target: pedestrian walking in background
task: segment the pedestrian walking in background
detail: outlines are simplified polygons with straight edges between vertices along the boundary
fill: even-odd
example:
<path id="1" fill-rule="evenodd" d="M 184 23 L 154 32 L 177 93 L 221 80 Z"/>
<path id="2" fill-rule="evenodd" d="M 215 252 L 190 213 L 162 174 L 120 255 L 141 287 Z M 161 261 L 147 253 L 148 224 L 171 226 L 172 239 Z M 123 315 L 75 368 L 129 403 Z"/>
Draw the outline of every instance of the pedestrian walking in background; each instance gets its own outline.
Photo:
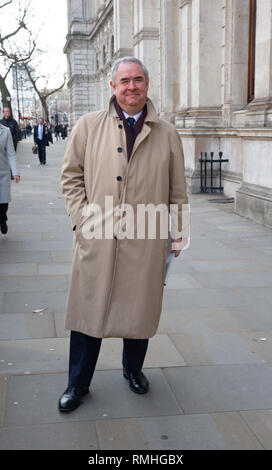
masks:
<path id="1" fill-rule="evenodd" d="M 0 121 L 1 124 L 9 128 L 12 136 L 15 153 L 17 150 L 17 145 L 19 140 L 21 140 L 21 131 L 19 127 L 18 123 L 12 116 L 11 108 L 7 106 L 4 106 L 3 111 L 3 117 Z M 14 178 L 11 171 L 10 172 L 10 176 L 13 181 Z"/>
<path id="2" fill-rule="evenodd" d="M 31 137 L 32 133 L 32 126 L 29 124 L 28 123 L 26 127 L 27 137 Z"/>
<path id="3" fill-rule="evenodd" d="M 46 164 L 46 147 L 48 143 L 48 131 L 47 127 L 44 123 L 44 119 L 40 117 L 39 122 L 39 124 L 34 127 L 34 141 L 38 146 L 38 153 L 41 166 Z"/>
<path id="4" fill-rule="evenodd" d="M 11 199 L 10 182 L 10 169 L 16 183 L 20 182 L 20 178 L 19 171 L 17 165 L 17 160 L 11 133 L 7 127 L 0 124 L 0 225 L 1 233 L 5 235 L 8 230 L 7 222 L 8 218 L 7 217 L 8 206 Z"/>
<path id="5" fill-rule="evenodd" d="M 65 140 L 67 136 L 67 127 L 64 123 L 61 127 L 61 135 L 63 140 Z"/>
<path id="6" fill-rule="evenodd" d="M 110 237 L 101 238 L 84 236 L 83 227 L 87 230 L 90 219 L 84 212 L 92 202 L 102 210 L 102 233 L 105 234 L 105 221 L 108 215 L 105 209 L 105 196 L 112 196 L 114 208 L 124 203 L 136 208 L 138 204 L 163 204 L 167 211 L 170 204 L 178 204 L 178 227 L 182 228 L 182 205 L 188 203 L 184 167 L 183 146 L 175 126 L 159 118 L 152 102 L 147 96 L 149 80 L 148 71 L 142 62 L 132 56 L 118 60 L 113 64 L 111 86 L 114 92 L 110 100 L 108 110 L 89 113 L 80 118 L 70 134 L 62 168 L 61 179 L 62 191 L 74 233 L 74 251 L 71 280 L 67 304 L 65 328 L 71 330 L 68 386 L 59 400 L 59 411 L 71 411 L 79 405 L 81 397 L 88 392 L 100 349 L 102 338 L 113 337 L 123 337 L 123 353 L 122 358 L 123 374 L 133 392 L 141 394 L 148 392 L 149 382 L 141 370 L 147 350 L 149 338 L 155 335 L 160 320 L 169 239 L 162 238 L 157 227 L 154 239 L 140 239 L 136 237 L 123 239 L 116 228 Z M 181 240 L 176 229 L 173 235 L 173 251 L 176 257 L 181 253 Z"/>
<path id="7" fill-rule="evenodd" d="M 3 117 L 0 121 L 1 124 L 9 128 L 12 136 L 15 151 L 16 153 L 18 141 L 20 140 L 20 131 L 18 123 L 12 116 L 11 114 L 11 110 L 9 107 L 5 106 L 3 109 Z"/>
<path id="8" fill-rule="evenodd" d="M 55 133 L 55 137 L 57 141 L 61 139 L 60 138 L 61 129 L 59 124 L 56 124 L 55 127 L 54 131 Z"/>

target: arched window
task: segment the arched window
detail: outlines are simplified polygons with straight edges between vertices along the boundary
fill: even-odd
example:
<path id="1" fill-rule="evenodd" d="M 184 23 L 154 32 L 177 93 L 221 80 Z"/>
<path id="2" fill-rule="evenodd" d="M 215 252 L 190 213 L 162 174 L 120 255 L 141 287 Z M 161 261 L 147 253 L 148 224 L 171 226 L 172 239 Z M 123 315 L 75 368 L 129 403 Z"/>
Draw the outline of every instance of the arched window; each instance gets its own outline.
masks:
<path id="1" fill-rule="evenodd" d="M 249 28 L 249 42 L 248 65 L 248 102 L 250 102 L 254 99 L 255 91 L 255 60 L 256 38 L 256 0 L 250 0 Z"/>
<path id="2" fill-rule="evenodd" d="M 113 58 L 114 54 L 114 37 L 112 34 L 111 39 L 111 43 L 110 47 L 111 53 L 111 58 Z"/>
<path id="3" fill-rule="evenodd" d="M 106 63 L 106 47 L 107 46 L 103 45 L 103 65 L 107 64 Z"/>

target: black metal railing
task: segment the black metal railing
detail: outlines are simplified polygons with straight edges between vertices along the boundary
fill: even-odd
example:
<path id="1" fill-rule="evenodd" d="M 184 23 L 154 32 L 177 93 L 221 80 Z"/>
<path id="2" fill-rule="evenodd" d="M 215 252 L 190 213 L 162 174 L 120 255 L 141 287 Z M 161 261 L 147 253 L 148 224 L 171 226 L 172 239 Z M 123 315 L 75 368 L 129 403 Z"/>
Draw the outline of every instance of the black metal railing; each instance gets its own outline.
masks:
<path id="1" fill-rule="evenodd" d="M 201 192 L 205 192 L 209 191 L 213 193 L 218 190 L 223 193 L 222 178 L 222 163 L 228 162 L 228 159 L 223 159 L 223 152 L 219 152 L 219 159 L 214 159 L 214 152 L 211 152 L 209 159 L 206 151 L 203 159 L 203 152 L 201 152 L 201 157 L 199 161 L 201 165 L 200 171 L 201 181 Z M 217 175 L 219 172 L 219 186 L 214 186 L 214 182 L 218 176 L 213 173 L 216 171 Z M 207 186 L 207 174 L 209 170 L 210 176 L 210 186 Z M 213 165 L 219 163 L 219 167 L 215 169 Z M 210 170 L 207 169 L 208 164 L 210 164 Z"/>

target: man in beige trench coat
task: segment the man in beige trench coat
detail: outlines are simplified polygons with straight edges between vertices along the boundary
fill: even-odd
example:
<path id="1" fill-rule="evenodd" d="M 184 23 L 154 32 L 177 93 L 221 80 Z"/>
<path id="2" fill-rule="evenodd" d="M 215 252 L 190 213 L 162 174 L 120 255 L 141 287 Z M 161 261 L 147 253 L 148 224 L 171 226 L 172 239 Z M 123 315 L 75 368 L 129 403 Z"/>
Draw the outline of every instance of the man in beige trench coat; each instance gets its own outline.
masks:
<path id="1" fill-rule="evenodd" d="M 111 85 L 114 93 L 110 100 L 108 110 L 88 113 L 80 118 L 70 134 L 61 172 L 61 186 L 74 234 L 74 247 L 71 282 L 68 297 L 65 327 L 71 331 L 68 386 L 59 400 L 59 411 L 71 411 L 79 405 L 81 397 L 88 392 L 100 349 L 102 338 L 111 337 L 123 337 L 123 373 L 131 390 L 137 393 L 147 393 L 150 384 L 141 370 L 147 349 L 149 338 L 155 335 L 160 320 L 166 264 L 168 237 L 159 236 L 157 225 L 152 239 L 144 228 L 144 237 L 135 237 L 135 228 L 132 236 L 122 236 L 123 230 L 117 222 L 125 211 L 111 213 L 109 206 L 111 200 L 113 208 L 123 209 L 125 203 L 132 208 L 134 219 L 139 205 L 164 205 L 169 216 L 170 203 L 177 206 L 179 236 L 182 228 L 182 205 L 188 203 L 184 170 L 184 160 L 182 144 L 175 127 L 170 123 L 159 118 L 151 101 L 147 96 L 149 81 L 148 71 L 142 62 L 132 57 L 125 57 L 113 63 Z M 178 256 L 181 249 L 181 238 L 171 231 L 173 252 Z M 101 215 L 101 231 L 94 225 Z"/>

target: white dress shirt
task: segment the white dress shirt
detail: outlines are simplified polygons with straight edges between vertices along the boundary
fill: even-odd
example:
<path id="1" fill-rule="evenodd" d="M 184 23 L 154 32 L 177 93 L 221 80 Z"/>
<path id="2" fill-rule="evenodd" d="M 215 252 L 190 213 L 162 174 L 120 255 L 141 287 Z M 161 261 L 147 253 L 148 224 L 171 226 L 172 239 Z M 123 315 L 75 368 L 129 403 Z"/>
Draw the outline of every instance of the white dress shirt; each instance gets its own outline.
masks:
<path id="1" fill-rule="evenodd" d="M 122 109 L 122 111 L 126 119 L 129 117 L 133 117 L 135 119 L 136 123 L 137 121 L 140 117 L 143 111 L 142 109 L 140 112 L 133 116 L 131 116 L 128 114 Z"/>
<path id="2" fill-rule="evenodd" d="M 40 125 L 39 123 L 38 132 L 38 137 L 41 141 L 43 137 L 43 125 Z"/>

